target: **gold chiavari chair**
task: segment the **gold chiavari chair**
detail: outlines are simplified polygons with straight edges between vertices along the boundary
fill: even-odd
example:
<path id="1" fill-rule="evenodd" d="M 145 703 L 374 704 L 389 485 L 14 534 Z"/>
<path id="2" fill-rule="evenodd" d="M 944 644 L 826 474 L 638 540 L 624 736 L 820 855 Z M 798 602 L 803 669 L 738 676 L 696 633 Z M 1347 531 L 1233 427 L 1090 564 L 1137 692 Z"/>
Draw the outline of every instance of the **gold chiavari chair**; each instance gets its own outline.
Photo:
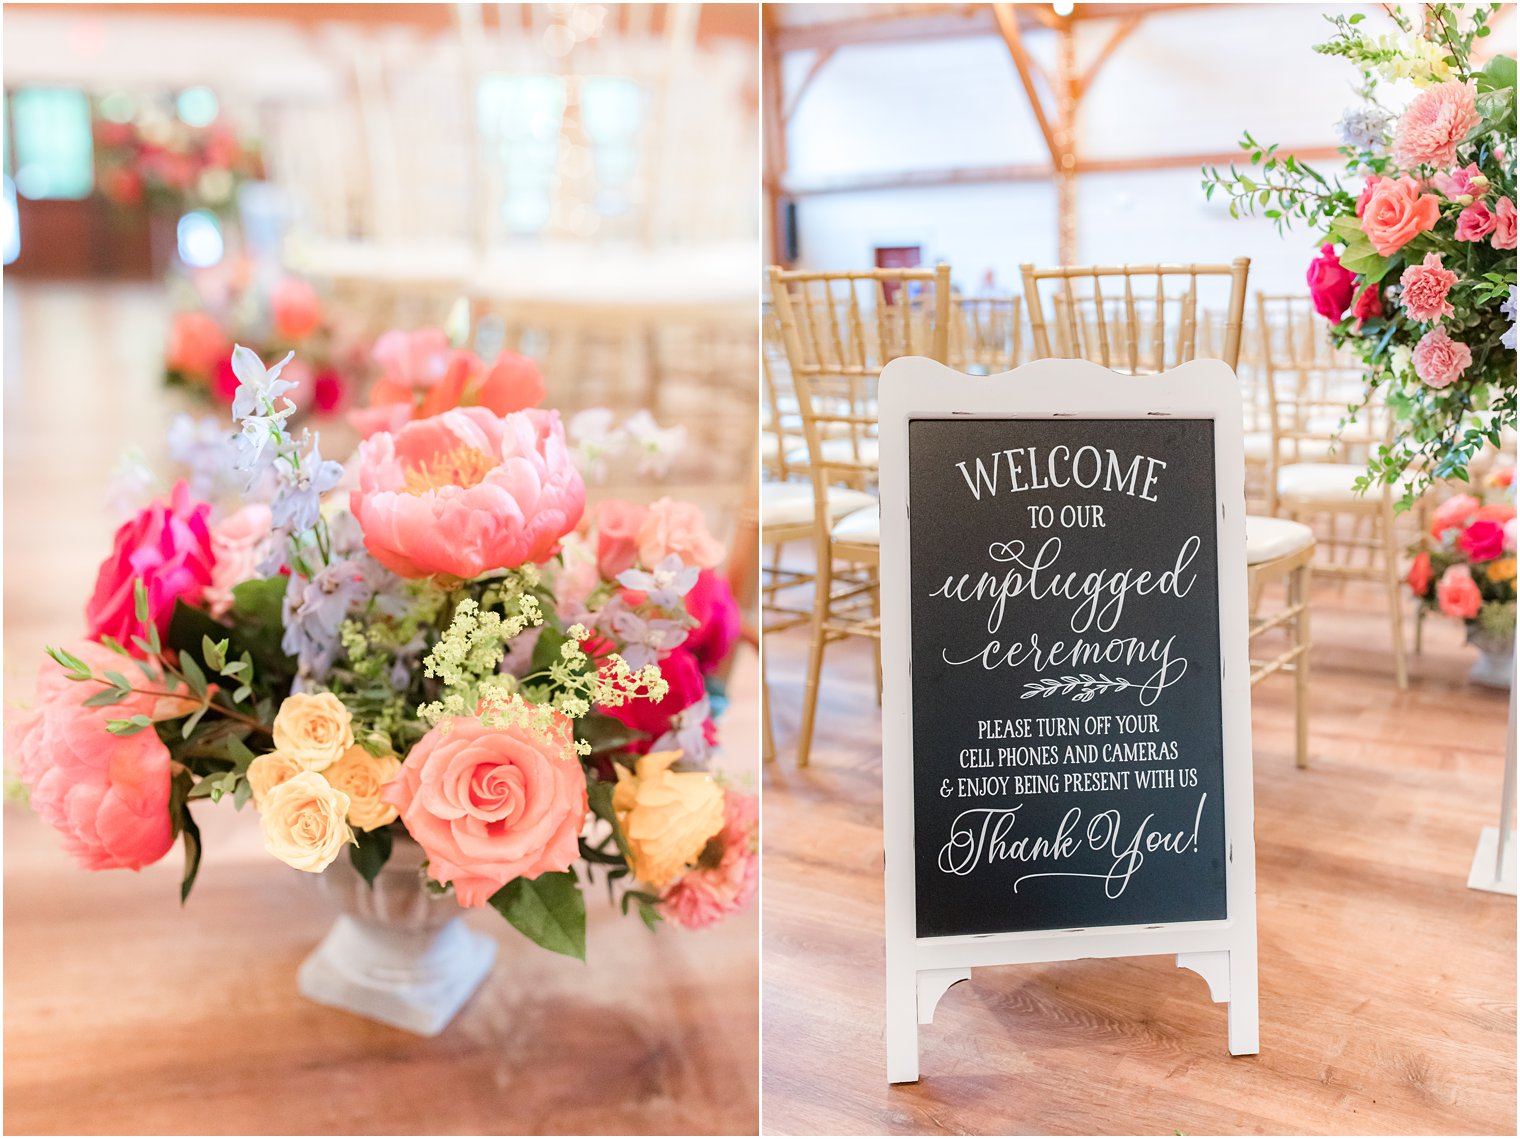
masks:
<path id="1" fill-rule="evenodd" d="M 1149 265 L 1039 269 L 1021 265 L 1035 358 L 1085 358 L 1127 375 L 1153 375 L 1197 358 L 1220 358 L 1234 370 L 1240 362 L 1249 258 L 1238 258 L 1227 265 Z M 1250 641 L 1255 654 L 1258 638 L 1280 628 L 1289 635 L 1288 647 L 1269 659 L 1251 661 L 1252 685 L 1280 670 L 1295 674 L 1296 764 L 1302 768 L 1308 761 L 1309 584 L 1315 540 L 1312 529 L 1295 520 L 1254 515 L 1246 519 L 1246 559 L 1251 611 Z M 1280 579 L 1286 583 L 1286 604 L 1268 617 L 1257 616 L 1257 603 L 1267 583 Z M 1222 320 L 1205 303 L 1201 290 L 1226 292 Z M 1055 327 L 1047 327 L 1041 284 L 1050 298 Z"/>
<path id="2" fill-rule="evenodd" d="M 875 641 L 880 692 L 879 560 L 881 511 L 873 496 L 862 508 L 838 515 L 833 511 L 837 496 L 874 490 L 878 454 L 876 440 L 876 389 L 880 369 L 893 358 L 918 354 L 945 362 L 948 356 L 951 319 L 950 269 L 943 264 L 936 267 L 829 272 L 770 270 L 771 292 L 804 425 L 812 484 L 815 587 L 803 708 L 797 746 L 797 765 L 807 765 L 813 736 L 824 654 L 828 644 L 854 635 Z"/>
<path id="3" fill-rule="evenodd" d="M 805 473 L 805 465 L 799 468 L 795 461 L 798 450 L 805 451 L 806 444 L 796 398 L 791 388 L 779 321 L 772 305 L 766 305 L 762 317 L 762 376 L 764 404 L 762 411 L 761 457 L 766 479 L 783 484 Z"/>
<path id="4" fill-rule="evenodd" d="M 949 365 L 969 374 L 992 375 L 1011 370 L 1019 364 L 1023 351 L 1022 298 L 1015 296 L 1001 297 L 957 297 L 952 300 L 953 316 L 950 331 Z"/>

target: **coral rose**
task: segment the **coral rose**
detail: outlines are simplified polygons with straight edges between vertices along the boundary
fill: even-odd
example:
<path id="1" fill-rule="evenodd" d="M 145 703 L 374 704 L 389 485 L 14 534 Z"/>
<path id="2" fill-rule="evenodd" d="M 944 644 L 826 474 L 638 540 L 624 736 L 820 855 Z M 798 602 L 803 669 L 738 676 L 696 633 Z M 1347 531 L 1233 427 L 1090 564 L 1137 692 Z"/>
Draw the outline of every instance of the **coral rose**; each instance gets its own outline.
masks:
<path id="1" fill-rule="evenodd" d="M 635 876 L 652 887 L 663 888 L 697 860 L 710 840 L 724 825 L 724 792 L 706 772 L 678 773 L 670 770 L 682 752 L 651 753 L 638 759 L 634 773 L 618 765 L 618 779 L 613 795 L 613 806 L 629 849 L 629 867 Z"/>
<path id="2" fill-rule="evenodd" d="M 1454 309 L 1446 299 L 1450 289 L 1457 281 L 1457 274 L 1442 267 L 1442 255 L 1438 253 L 1427 253 L 1422 264 L 1407 266 L 1400 278 L 1403 307 L 1412 319 L 1423 322 L 1439 321 L 1442 317 L 1453 315 Z"/>
<path id="3" fill-rule="evenodd" d="M 307 770 L 290 777 L 269 790 L 260 809 L 260 819 L 266 850 L 293 868 L 312 873 L 320 872 L 333 862 L 345 846 L 353 841 L 353 834 L 346 821 L 349 804 L 348 796 L 332 787 L 320 773 Z"/>
<path id="4" fill-rule="evenodd" d="M 711 568 L 721 563 L 725 553 L 724 547 L 709 534 L 702 509 L 694 503 L 664 497 L 651 505 L 640 527 L 638 537 L 640 562 L 647 567 L 653 567 L 673 553 L 687 566 Z"/>
<path id="5" fill-rule="evenodd" d="M 187 697 L 157 697 L 133 693 L 117 704 L 89 709 L 82 703 L 102 690 L 98 684 L 70 681 L 64 669 L 49 658 L 39 671 L 33 708 L 17 721 L 9 742 L 21 782 L 29 789 L 31 807 L 63 836 L 65 849 L 86 869 L 138 868 L 161 859 L 173 843 L 170 809 L 171 758 L 166 747 L 152 728 L 121 737 L 107 732 L 108 721 L 141 714 L 156 718 L 187 714 L 197 703 Z M 69 646 L 69 651 L 98 674 L 121 668 L 125 658 L 87 639 Z"/>
<path id="6" fill-rule="evenodd" d="M 199 605 L 213 580 L 214 556 L 208 521 L 210 505 L 192 502 L 187 484 L 182 480 L 174 486 L 167 501 L 154 502 L 116 530 L 112 554 L 100 565 L 94 590 L 85 611 L 89 635 L 96 640 L 108 635 L 131 648 L 131 638 L 144 632 L 136 617 L 135 582 L 142 580 L 146 592 L 149 619 L 165 637 L 176 600 Z"/>
<path id="7" fill-rule="evenodd" d="M 558 716 L 554 731 L 546 735 L 522 726 L 489 729 L 472 717 L 449 720 L 431 730 L 411 751 L 383 797 L 398 808 L 402 822 L 427 855 L 429 876 L 442 883 L 452 883 L 460 904 L 479 907 L 510 880 L 566 870 L 579 856 L 578 838 L 583 827 L 588 805 L 585 777 L 573 747 L 570 721 Z"/>
<path id="8" fill-rule="evenodd" d="M 610 498 L 596 505 L 597 571 L 609 582 L 625 571 L 634 567 L 638 561 L 638 536 L 649 512 L 646 506 Z"/>
<path id="9" fill-rule="evenodd" d="M 264 558 L 269 544 L 272 523 L 270 506 L 262 503 L 252 503 L 212 526 L 210 533 L 213 558 L 212 579 L 204 594 L 204 599 L 213 616 L 221 617 L 232 607 L 234 600 L 233 587 L 258 576 L 257 567 Z"/>
<path id="10" fill-rule="evenodd" d="M 360 444 L 358 489 L 351 494 L 351 509 L 362 530 L 366 547 L 379 562 L 403 577 L 415 578 L 438 574 L 468 579 L 486 572 L 546 560 L 581 517 L 585 501 L 585 486 L 569 455 L 557 413 L 530 409 L 499 417 L 482 408 L 457 408 L 435 417 L 408 423 L 396 434 L 380 433 Z"/>
<path id="11" fill-rule="evenodd" d="M 308 282 L 294 278 L 284 278 L 274 288 L 271 295 L 271 311 L 276 332 L 283 340 L 295 342 L 305 339 L 320 327 L 322 319 L 322 307 L 316 291 Z"/>
<path id="12" fill-rule="evenodd" d="M 1433 512 L 1430 532 L 1433 537 L 1440 541 L 1445 531 L 1465 526 L 1468 520 L 1481 506 L 1480 500 L 1474 496 L 1466 494 L 1457 494 L 1446 500 Z"/>
<path id="13" fill-rule="evenodd" d="M 753 796 L 729 790 L 724 795 L 724 824 L 717 836 L 711 839 L 700 856 L 696 868 L 683 875 L 661 895 L 660 912 L 684 928 L 693 929 L 709 926 L 746 906 L 756 894 L 759 878 L 758 829 L 759 819 L 758 800 Z"/>
<path id="14" fill-rule="evenodd" d="M 1472 203 L 1462 210 L 1458 217 L 1454 236 L 1458 241 L 1475 242 L 1481 241 L 1497 228 L 1497 220 L 1484 203 L 1480 200 Z"/>
<path id="15" fill-rule="evenodd" d="M 696 583 L 684 598 L 687 612 L 697 623 L 680 647 L 690 653 L 704 675 L 712 673 L 729 655 L 740 634 L 741 622 L 739 607 L 726 580 L 711 570 L 701 570 Z"/>
<path id="16" fill-rule="evenodd" d="M 1449 81 L 1426 89 L 1413 99 L 1399 121 L 1394 134 L 1393 147 L 1395 157 L 1405 167 L 1424 165 L 1447 167 L 1455 162 L 1458 147 L 1482 120 L 1477 110 L 1474 88 L 1465 82 Z"/>
<path id="17" fill-rule="evenodd" d="M 304 763 L 277 751 L 256 757 L 250 764 L 246 772 L 246 778 L 250 786 L 252 802 L 256 808 L 261 808 L 265 798 L 272 789 L 291 778 L 309 769 Z"/>
<path id="18" fill-rule="evenodd" d="M 165 353 L 165 362 L 168 370 L 199 378 L 209 378 L 219 361 L 230 358 L 233 344 L 215 319 L 203 312 L 182 312 L 173 317 Z"/>
<path id="19" fill-rule="evenodd" d="M 1498 199 L 1495 211 L 1495 226 L 1491 242 L 1494 248 L 1502 250 L 1514 250 L 1517 244 L 1517 224 L 1515 204 L 1508 196 Z"/>
<path id="20" fill-rule="evenodd" d="M 372 831 L 395 820 L 398 815 L 397 807 L 383 798 L 384 789 L 396 776 L 400 769 L 400 761 L 393 755 L 372 755 L 361 746 L 353 746 L 322 773 L 330 785 L 349 796 L 348 822 L 361 831 Z"/>
<path id="21" fill-rule="evenodd" d="M 1355 275 L 1341 266 L 1339 259 L 1332 244 L 1327 243 L 1321 247 L 1320 253 L 1309 265 L 1306 276 L 1315 312 L 1331 322 L 1338 322 L 1351 302 L 1354 289 Z"/>
<path id="22" fill-rule="evenodd" d="M 1440 610 L 1447 616 L 1467 620 L 1475 618 L 1482 605 L 1482 594 L 1465 564 L 1451 565 L 1442 576 L 1437 586 L 1437 600 Z"/>
<path id="23" fill-rule="evenodd" d="M 1474 562 L 1490 561 L 1501 556 L 1504 551 L 1504 531 L 1502 522 L 1479 518 L 1474 520 L 1461 534 L 1458 540 L 1458 544 Z"/>
<path id="24" fill-rule="evenodd" d="M 310 770 L 322 771 L 341 757 L 354 743 L 350 712 L 337 696 L 329 692 L 317 693 L 292 693 L 283 700 L 275 717 L 272 732 L 275 749 Z"/>
<path id="25" fill-rule="evenodd" d="M 1383 256 L 1391 256 L 1416 236 L 1434 227 L 1439 217 L 1439 201 L 1435 195 L 1419 193 L 1420 183 L 1408 176 L 1398 179 L 1381 177 L 1367 189 L 1365 206 L 1361 213 L 1361 226 L 1377 253 Z"/>
<path id="26" fill-rule="evenodd" d="M 1430 556 L 1423 550 L 1418 552 L 1412 562 L 1406 578 L 1407 583 L 1416 597 L 1423 599 L 1428 598 L 1433 578 Z"/>
<path id="27" fill-rule="evenodd" d="M 1413 361 L 1416 373 L 1423 382 L 1434 388 L 1443 388 L 1458 380 L 1472 362 L 1471 348 L 1461 342 L 1452 340 L 1441 325 L 1423 335 L 1413 351 Z"/>

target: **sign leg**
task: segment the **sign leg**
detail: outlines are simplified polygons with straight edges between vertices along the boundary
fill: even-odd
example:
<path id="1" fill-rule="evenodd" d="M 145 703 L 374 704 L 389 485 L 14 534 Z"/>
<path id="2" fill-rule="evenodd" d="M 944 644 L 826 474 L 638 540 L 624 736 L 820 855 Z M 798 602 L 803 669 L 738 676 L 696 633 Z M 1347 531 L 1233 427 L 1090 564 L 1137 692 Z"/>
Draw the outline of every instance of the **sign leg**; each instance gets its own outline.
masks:
<path id="1" fill-rule="evenodd" d="M 886 1022 L 888 1083 L 912 1083 L 919 1079 L 917 995 L 916 975 L 912 970 L 895 970 L 889 967 L 887 978 Z"/>
<path id="2" fill-rule="evenodd" d="M 1259 1023 L 1257 950 L 1253 940 L 1248 948 L 1237 948 L 1229 951 L 1230 983 L 1228 1017 L 1228 1034 L 1229 1050 L 1232 1055 L 1254 1055 L 1259 1053 Z"/>

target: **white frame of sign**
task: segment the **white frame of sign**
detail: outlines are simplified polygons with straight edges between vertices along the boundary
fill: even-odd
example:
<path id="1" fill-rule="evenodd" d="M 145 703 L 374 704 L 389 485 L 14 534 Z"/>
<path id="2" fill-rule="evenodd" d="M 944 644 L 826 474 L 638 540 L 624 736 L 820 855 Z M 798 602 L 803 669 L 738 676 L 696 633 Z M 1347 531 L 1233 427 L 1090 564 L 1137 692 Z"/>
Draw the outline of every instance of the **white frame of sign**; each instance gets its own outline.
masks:
<path id="1" fill-rule="evenodd" d="M 889 1083 L 914 1082 L 919 1076 L 917 1025 L 931 1023 L 936 1003 L 952 984 L 969 979 L 971 967 L 1175 953 L 1178 967 L 1192 969 L 1206 980 L 1213 1001 L 1228 1002 L 1228 1044 L 1231 1055 L 1257 1054 L 1259 1033 L 1252 776 L 1242 406 L 1236 374 L 1220 360 L 1196 360 L 1158 376 L 1128 377 L 1083 360 L 1045 359 L 990 377 L 967 376 L 926 358 L 904 357 L 887 364 L 879 384 L 883 753 L 887 999 L 887 1059 Z M 916 936 L 909 546 L 908 424 L 913 419 L 1208 419 L 1214 422 L 1227 915 L 1223 920 L 930 937 Z"/>

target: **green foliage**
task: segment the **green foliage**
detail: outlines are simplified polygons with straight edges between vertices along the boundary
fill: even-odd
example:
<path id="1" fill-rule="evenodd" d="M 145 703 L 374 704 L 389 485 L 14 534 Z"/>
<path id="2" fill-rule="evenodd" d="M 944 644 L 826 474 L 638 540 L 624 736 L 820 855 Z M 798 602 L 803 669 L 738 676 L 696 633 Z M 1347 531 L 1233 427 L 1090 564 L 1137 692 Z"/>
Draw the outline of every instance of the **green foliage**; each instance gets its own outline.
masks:
<path id="1" fill-rule="evenodd" d="M 388 827 L 381 827 L 371 831 L 354 830 L 355 843 L 350 850 L 350 858 L 353 866 L 372 889 L 377 876 L 391 855 L 393 847 L 393 835 Z"/>
<path id="2" fill-rule="evenodd" d="M 573 871 L 545 873 L 534 879 L 518 878 L 507 884 L 489 898 L 489 904 L 526 937 L 547 950 L 584 961 L 586 952 L 586 915 L 584 899 Z"/>

